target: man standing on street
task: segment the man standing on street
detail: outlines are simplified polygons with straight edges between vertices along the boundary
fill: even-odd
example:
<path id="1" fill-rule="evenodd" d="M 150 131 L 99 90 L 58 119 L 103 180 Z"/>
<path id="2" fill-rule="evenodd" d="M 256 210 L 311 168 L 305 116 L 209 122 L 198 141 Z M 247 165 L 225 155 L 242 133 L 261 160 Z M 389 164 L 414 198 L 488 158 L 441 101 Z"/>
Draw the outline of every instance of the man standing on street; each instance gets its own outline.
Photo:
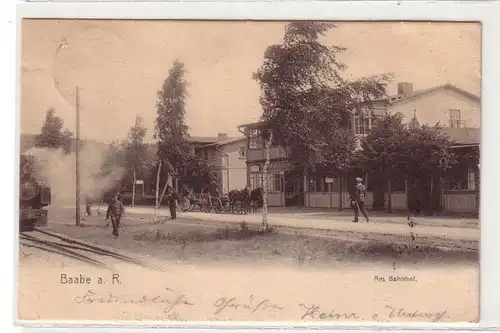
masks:
<path id="1" fill-rule="evenodd" d="M 357 176 L 356 181 L 357 182 L 356 189 L 356 195 L 355 200 L 356 206 L 354 210 L 355 215 L 353 223 L 354 222 L 358 222 L 359 211 L 360 212 L 365 216 L 367 224 L 369 221 L 369 219 L 364 206 L 364 203 L 366 195 L 366 188 L 364 184 L 363 186 L 363 179 Z"/>
<path id="2" fill-rule="evenodd" d="M 173 220 L 174 220 L 178 217 L 176 216 L 177 210 L 177 204 L 178 196 L 177 194 L 172 187 L 168 186 L 167 189 L 167 194 L 169 209 L 172 221 Z"/>
<path id="3" fill-rule="evenodd" d="M 89 196 L 85 196 L 85 207 L 86 211 L 85 212 L 86 216 L 91 216 L 91 200 Z"/>
<path id="4" fill-rule="evenodd" d="M 111 218 L 111 219 L 113 230 L 113 235 L 114 235 L 116 239 L 119 235 L 119 228 L 122 215 L 124 211 L 124 208 L 122 203 L 120 200 L 119 195 L 115 195 L 112 199 L 112 202 L 109 204 L 107 214 L 105 214 Z"/>

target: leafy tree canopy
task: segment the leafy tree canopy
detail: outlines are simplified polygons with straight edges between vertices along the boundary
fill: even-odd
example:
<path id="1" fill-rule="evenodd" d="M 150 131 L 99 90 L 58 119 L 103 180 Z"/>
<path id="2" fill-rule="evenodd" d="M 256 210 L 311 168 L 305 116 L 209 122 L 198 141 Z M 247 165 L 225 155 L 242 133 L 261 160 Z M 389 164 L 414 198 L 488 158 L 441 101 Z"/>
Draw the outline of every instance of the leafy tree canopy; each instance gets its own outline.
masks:
<path id="1" fill-rule="evenodd" d="M 121 144 L 121 148 L 123 152 L 123 163 L 128 173 L 133 173 L 134 169 L 137 174 L 137 176 L 141 178 L 145 176 L 147 171 L 145 169 L 151 167 L 151 161 L 149 161 L 147 146 L 144 142 L 144 138 L 147 133 L 147 129 L 144 125 L 143 119 L 139 116 L 137 116 L 134 124 L 130 129 L 126 139 Z"/>
<path id="2" fill-rule="evenodd" d="M 63 130 L 64 122 L 60 117 L 56 116 L 54 107 L 47 110 L 45 119 L 41 129 L 41 133 L 35 137 L 35 146 L 41 148 L 46 148 L 63 149 L 66 153 L 70 152 L 73 134 L 67 129 Z"/>
<path id="3" fill-rule="evenodd" d="M 158 155 L 161 160 L 168 161 L 173 168 L 178 169 L 182 167 L 189 155 L 189 148 L 187 140 L 189 136 L 188 131 L 189 129 L 185 122 L 185 102 L 187 95 L 187 83 L 185 79 L 185 68 L 183 63 L 178 60 L 174 60 L 172 68 L 169 71 L 168 77 L 165 80 L 162 87 L 158 92 L 158 100 L 156 104 L 157 114 L 154 136 L 158 143 Z"/>
<path id="4" fill-rule="evenodd" d="M 396 175 L 405 178 L 420 175 L 441 174 L 453 166 L 456 162 L 456 156 L 450 148 L 452 144 L 447 135 L 440 131 L 439 126 L 430 127 L 425 125 L 410 127 L 403 123 L 403 115 L 399 114 L 387 115 L 375 121 L 375 125 L 369 135 L 362 139 L 361 144 L 362 149 L 358 153 L 358 161 L 363 169 L 385 176 Z"/>
<path id="5" fill-rule="evenodd" d="M 332 165 L 342 168 L 346 167 L 354 145 L 354 136 L 350 129 L 352 111 L 364 103 L 385 95 L 390 76 L 385 75 L 362 78 L 352 81 L 341 78 L 341 72 L 347 67 L 337 57 L 347 49 L 339 46 L 325 46 L 320 40 L 335 24 L 302 21 L 289 23 L 286 27 L 283 43 L 269 46 L 264 57 L 264 63 L 254 75 L 263 90 L 260 102 L 264 112 L 262 118 L 266 129 L 273 131 L 273 136 L 278 144 L 290 148 L 292 161 L 298 166 L 310 167 L 318 163 Z M 340 144 L 333 140 L 334 137 L 342 139 Z M 320 152 L 328 146 L 329 153 Z M 329 158 L 334 160 L 323 160 Z"/>

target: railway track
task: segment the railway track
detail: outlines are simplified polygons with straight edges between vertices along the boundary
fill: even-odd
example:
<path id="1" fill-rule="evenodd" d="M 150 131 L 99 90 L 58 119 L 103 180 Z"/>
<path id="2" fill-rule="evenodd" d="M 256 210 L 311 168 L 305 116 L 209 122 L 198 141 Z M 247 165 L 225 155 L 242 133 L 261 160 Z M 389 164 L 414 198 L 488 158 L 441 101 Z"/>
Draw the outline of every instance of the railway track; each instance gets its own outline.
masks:
<path id="1" fill-rule="evenodd" d="M 116 261 L 130 264 L 145 268 L 151 269 L 164 272 L 169 270 L 162 267 L 149 263 L 145 261 L 128 256 L 112 251 L 81 241 L 73 239 L 63 235 L 36 228 L 30 232 L 20 232 L 19 244 L 24 247 L 37 249 L 43 251 L 58 254 L 97 267 L 113 270 L 111 265 L 102 260 L 111 258 Z"/>

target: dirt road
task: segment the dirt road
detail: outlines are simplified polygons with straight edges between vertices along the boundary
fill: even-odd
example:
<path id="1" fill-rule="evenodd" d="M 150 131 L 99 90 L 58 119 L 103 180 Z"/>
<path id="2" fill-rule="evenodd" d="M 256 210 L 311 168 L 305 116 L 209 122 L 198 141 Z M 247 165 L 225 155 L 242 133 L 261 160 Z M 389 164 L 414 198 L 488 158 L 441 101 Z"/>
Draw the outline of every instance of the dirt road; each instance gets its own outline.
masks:
<path id="1" fill-rule="evenodd" d="M 418 217 L 414 218 L 416 225 L 413 229 L 408 226 L 406 218 L 402 217 L 374 217 L 368 224 L 361 219 L 359 223 L 352 223 L 349 216 L 335 216 L 307 211 L 302 213 L 295 210 L 292 214 L 284 212 L 269 214 L 268 220 L 271 225 L 295 228 L 300 228 L 372 233 L 404 236 L 412 233 L 427 237 L 437 237 L 460 240 L 479 241 L 480 231 L 475 225 L 476 219 L 458 219 L 427 217 Z M 237 224 L 244 222 L 254 225 L 261 225 L 261 214 L 257 213 L 245 215 L 235 214 L 221 214 L 197 212 L 187 212 L 178 214 L 180 219 L 223 222 Z M 126 214 L 130 216 L 141 217 L 147 220 L 151 220 L 154 212 L 153 208 L 147 207 L 127 207 Z M 160 209 L 158 213 L 162 218 L 169 216 L 167 209 Z M 463 227 L 468 225 L 473 227 Z"/>

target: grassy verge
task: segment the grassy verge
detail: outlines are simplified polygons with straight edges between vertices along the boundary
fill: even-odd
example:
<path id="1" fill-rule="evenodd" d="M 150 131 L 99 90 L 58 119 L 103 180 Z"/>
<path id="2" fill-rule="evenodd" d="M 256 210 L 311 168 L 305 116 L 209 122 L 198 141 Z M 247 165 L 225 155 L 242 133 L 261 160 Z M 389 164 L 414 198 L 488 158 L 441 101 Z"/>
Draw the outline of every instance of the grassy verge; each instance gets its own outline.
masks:
<path id="1" fill-rule="evenodd" d="M 48 228 L 75 238 L 88 240 L 98 245 L 111 246 L 125 252 L 152 256 L 158 259 L 191 263 L 240 262 L 238 263 L 263 262 L 270 264 L 281 263 L 297 265 L 332 265 L 344 262 L 355 262 L 414 263 L 422 262 L 441 264 L 463 262 L 478 263 L 478 242 L 450 240 L 444 238 L 420 237 L 414 235 L 402 236 L 350 232 L 287 228 L 281 227 L 275 228 L 269 232 L 263 232 L 245 223 L 238 225 L 204 221 L 192 221 L 184 220 L 154 224 L 150 222 L 125 219 L 121 231 L 120 238 L 116 240 L 111 237 L 111 229 L 100 223 L 81 227 L 59 224 L 51 224 Z"/>

